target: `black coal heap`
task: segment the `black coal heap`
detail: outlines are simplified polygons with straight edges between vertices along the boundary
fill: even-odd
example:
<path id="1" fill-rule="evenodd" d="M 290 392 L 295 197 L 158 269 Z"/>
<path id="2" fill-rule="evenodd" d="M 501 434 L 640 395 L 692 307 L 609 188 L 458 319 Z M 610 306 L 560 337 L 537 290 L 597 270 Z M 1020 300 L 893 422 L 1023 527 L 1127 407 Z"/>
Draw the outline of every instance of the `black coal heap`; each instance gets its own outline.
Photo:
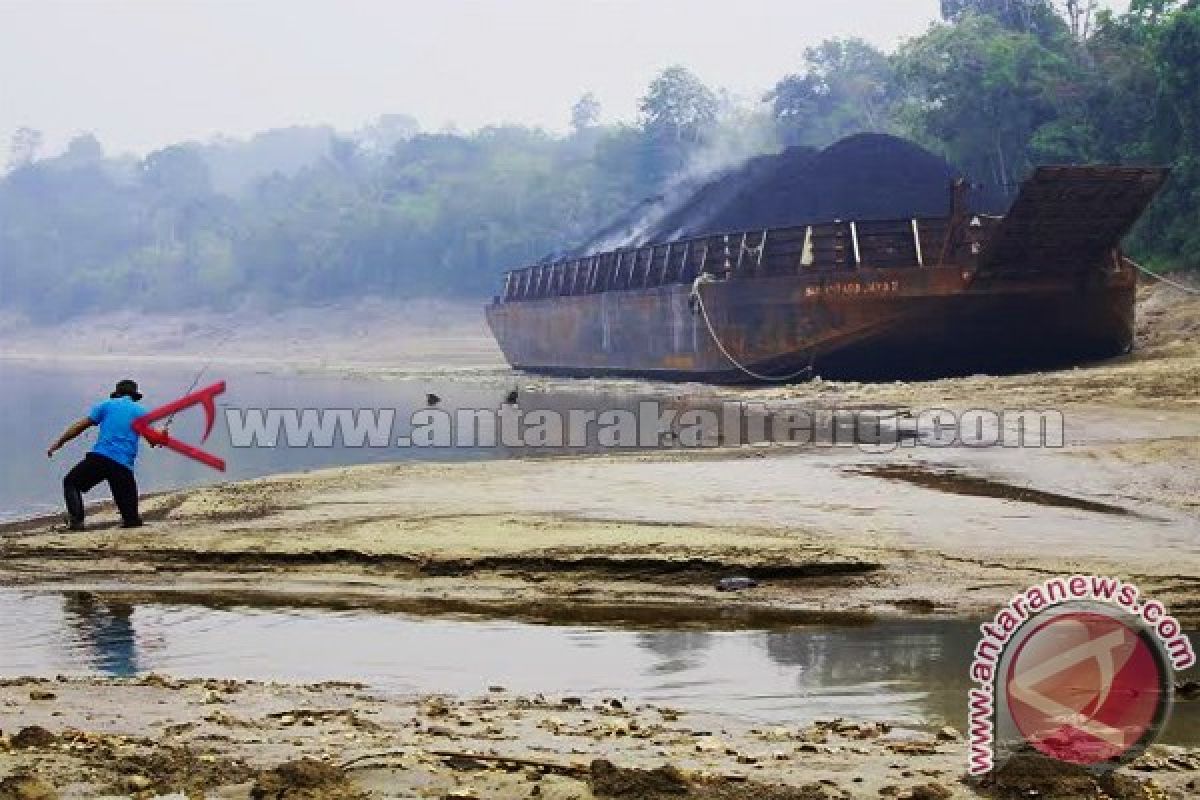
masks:
<path id="1" fill-rule="evenodd" d="M 886 134 L 865 133 L 848 137 L 820 151 L 803 147 L 791 147 L 778 154 L 757 157 L 712 179 L 664 213 L 663 200 L 643 202 L 590 239 L 577 253 L 589 252 L 704 235 L 842 220 L 900 219 L 925 216 L 943 216 L 949 213 L 951 182 L 962 173 L 945 160 L 910 141 Z M 1003 199 L 990 194 L 972 198 L 976 211 L 1003 211 Z M 628 241 L 620 241 L 621 231 L 628 232 Z"/>

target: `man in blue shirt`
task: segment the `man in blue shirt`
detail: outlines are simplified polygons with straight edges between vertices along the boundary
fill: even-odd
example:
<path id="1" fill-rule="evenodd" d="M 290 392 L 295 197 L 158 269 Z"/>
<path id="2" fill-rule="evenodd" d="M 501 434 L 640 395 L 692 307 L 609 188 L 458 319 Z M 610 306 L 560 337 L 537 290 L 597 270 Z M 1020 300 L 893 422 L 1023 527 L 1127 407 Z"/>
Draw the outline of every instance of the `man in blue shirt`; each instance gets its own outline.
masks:
<path id="1" fill-rule="evenodd" d="M 82 530 L 84 526 L 83 494 L 106 480 L 122 519 L 122 526 L 127 528 L 138 527 L 143 524 L 138 508 L 138 491 L 133 470 L 138 450 L 139 435 L 133 428 L 134 421 L 148 413 L 139 403 L 142 397 L 135 381 L 121 379 L 109 399 L 96 404 L 85 417 L 70 425 L 47 451 L 48 457 L 92 426 L 99 426 L 99 435 L 96 444 L 83 460 L 68 472 L 63 481 L 64 495 L 68 518 L 68 527 L 72 530 Z"/>

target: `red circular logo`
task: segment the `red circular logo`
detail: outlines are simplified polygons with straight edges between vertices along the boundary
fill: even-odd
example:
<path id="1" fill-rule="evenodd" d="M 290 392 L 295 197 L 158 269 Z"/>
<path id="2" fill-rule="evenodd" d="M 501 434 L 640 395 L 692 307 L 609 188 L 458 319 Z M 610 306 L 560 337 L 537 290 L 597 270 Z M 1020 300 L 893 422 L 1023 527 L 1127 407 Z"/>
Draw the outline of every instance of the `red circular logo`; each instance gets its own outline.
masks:
<path id="1" fill-rule="evenodd" d="M 1012 719 L 1023 737 L 1039 751 L 1060 760 L 1083 765 L 1092 765 L 1119 759 L 1150 739 L 1165 716 L 1170 699 L 1169 674 L 1159 651 L 1143 632 L 1116 616 L 1092 610 L 1065 612 L 1040 623 L 1022 640 L 1010 663 L 1005 688 Z"/>

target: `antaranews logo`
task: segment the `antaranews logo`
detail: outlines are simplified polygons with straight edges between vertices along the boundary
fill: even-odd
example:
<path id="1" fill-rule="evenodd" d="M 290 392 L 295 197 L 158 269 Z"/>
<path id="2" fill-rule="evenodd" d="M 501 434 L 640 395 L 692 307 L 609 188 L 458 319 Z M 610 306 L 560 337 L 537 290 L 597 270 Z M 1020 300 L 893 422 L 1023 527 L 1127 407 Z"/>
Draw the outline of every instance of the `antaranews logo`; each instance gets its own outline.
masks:
<path id="1" fill-rule="evenodd" d="M 1173 671 L 1190 668 L 1196 660 L 1190 640 L 1160 602 L 1143 598 L 1137 587 L 1115 578 L 1079 575 L 1050 579 L 1019 594 L 985 625 L 971 665 L 971 679 L 979 685 L 969 691 L 969 774 L 983 776 L 1008 757 L 1030 747 L 1057 760 L 1099 769 L 1112 768 L 1137 756 L 1154 741 L 1169 717 L 1173 698 Z"/>

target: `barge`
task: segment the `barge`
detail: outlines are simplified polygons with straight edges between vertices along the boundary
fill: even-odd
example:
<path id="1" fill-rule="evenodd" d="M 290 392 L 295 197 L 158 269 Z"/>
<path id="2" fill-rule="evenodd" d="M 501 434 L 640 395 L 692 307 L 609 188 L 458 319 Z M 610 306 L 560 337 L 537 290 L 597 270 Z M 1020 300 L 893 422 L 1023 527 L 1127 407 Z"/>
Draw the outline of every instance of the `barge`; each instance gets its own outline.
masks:
<path id="1" fill-rule="evenodd" d="M 965 182 L 949 187 L 949 212 L 946 216 L 879 220 L 838 220 L 700 236 L 528 266 L 505 273 L 503 289 L 486 308 L 487 322 L 512 367 L 534 373 L 739 383 L 803 380 L 812 376 L 864 380 L 923 378 L 1056 367 L 1120 355 L 1133 347 L 1136 270 L 1120 252 L 1120 243 L 1164 182 L 1167 170 L 1141 167 L 1073 166 L 1036 168 L 1004 217 L 969 212 Z"/>

